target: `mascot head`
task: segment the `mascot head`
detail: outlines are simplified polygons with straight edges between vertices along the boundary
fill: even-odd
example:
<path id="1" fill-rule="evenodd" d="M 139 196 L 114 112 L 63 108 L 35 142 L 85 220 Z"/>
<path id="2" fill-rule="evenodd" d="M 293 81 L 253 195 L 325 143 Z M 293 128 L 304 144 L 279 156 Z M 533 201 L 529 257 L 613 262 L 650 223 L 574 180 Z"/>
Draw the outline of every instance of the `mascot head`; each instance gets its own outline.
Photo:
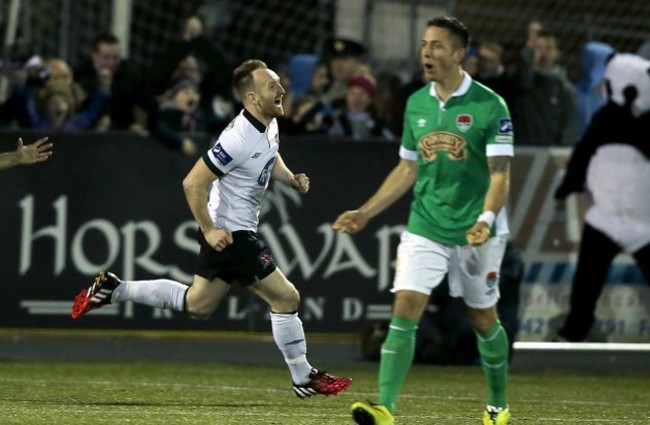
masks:
<path id="1" fill-rule="evenodd" d="M 638 117 L 646 112 L 650 111 L 650 61 L 636 54 L 624 53 L 613 55 L 607 66 L 605 76 L 609 101 L 610 101 L 630 111 L 634 116 Z"/>

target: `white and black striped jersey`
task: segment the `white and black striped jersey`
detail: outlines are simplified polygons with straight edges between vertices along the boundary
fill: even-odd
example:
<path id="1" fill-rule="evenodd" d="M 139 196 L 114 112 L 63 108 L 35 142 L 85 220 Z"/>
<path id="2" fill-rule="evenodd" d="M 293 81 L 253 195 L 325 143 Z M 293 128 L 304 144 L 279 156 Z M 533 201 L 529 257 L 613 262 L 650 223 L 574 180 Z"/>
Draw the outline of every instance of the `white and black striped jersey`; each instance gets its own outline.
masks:
<path id="1" fill-rule="evenodd" d="M 208 207 L 215 226 L 232 231 L 244 230 L 257 231 L 262 197 L 269 183 L 271 173 L 279 147 L 279 137 L 277 120 L 273 119 L 268 126 L 265 126 L 244 108 L 221 134 L 212 148 L 203 155 L 203 160 L 214 174 L 220 177 L 215 181 L 210 192 Z"/>

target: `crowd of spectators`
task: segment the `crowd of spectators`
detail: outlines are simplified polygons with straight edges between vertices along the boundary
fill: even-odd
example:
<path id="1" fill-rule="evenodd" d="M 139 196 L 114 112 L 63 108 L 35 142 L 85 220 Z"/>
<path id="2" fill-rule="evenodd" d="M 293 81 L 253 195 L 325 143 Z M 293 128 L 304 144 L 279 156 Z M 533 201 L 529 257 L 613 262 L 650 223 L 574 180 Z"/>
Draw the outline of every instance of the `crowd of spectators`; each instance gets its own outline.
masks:
<path id="1" fill-rule="evenodd" d="M 200 133 L 215 133 L 221 131 L 235 115 L 236 101 L 230 87 L 231 61 L 223 50 L 204 35 L 201 21 L 194 16 L 185 21 L 178 40 L 168 46 L 166 53 L 151 70 L 139 70 L 127 59 L 123 58 L 119 39 L 109 33 L 100 33 L 93 39 L 89 53 L 76 67 L 62 58 L 45 58 L 35 54 L 23 66 L 21 76 L 0 107 L 0 126 L 40 130 L 52 135 L 74 131 L 91 131 L 104 132 L 109 130 L 128 131 L 157 141 L 188 156 L 199 155 L 199 150 L 193 136 Z"/>
<path id="2" fill-rule="evenodd" d="M 189 156 L 199 154 L 192 135 L 196 133 L 216 134 L 231 121 L 241 105 L 230 87 L 231 71 L 238 58 L 233 58 L 204 33 L 201 21 L 196 16 L 185 20 L 177 41 L 169 45 L 165 56 L 150 70 L 138 70 L 121 54 L 119 40 L 109 32 L 95 36 L 88 57 L 75 67 L 62 58 L 42 58 L 35 55 L 24 65 L 22 82 L 14 86 L 6 100 L 0 106 L 0 125 L 36 129 L 49 132 L 125 130 L 154 139 Z M 408 96 L 426 85 L 419 70 L 414 68 L 411 79 L 403 81 L 400 73 L 387 70 L 373 71 L 371 55 L 363 44 L 350 39 L 334 38 L 320 48 L 320 55 L 299 53 L 301 61 L 273 66 L 281 71 L 282 83 L 287 91 L 284 101 L 286 115 L 280 123 L 284 133 L 346 139 L 350 141 L 371 140 L 397 143 L 401 137 L 403 112 Z M 507 53 L 499 43 L 485 39 L 476 40 L 464 60 L 464 69 L 473 78 L 491 88 L 505 99 L 511 111 L 518 145 L 571 146 L 577 143 L 595 110 L 604 104 L 603 69 L 614 48 L 603 43 L 588 42 L 583 49 L 580 78 L 574 83 L 567 79 L 556 37 L 537 22 L 532 22 L 522 40 L 521 51 L 513 55 L 517 60 L 505 63 Z"/>

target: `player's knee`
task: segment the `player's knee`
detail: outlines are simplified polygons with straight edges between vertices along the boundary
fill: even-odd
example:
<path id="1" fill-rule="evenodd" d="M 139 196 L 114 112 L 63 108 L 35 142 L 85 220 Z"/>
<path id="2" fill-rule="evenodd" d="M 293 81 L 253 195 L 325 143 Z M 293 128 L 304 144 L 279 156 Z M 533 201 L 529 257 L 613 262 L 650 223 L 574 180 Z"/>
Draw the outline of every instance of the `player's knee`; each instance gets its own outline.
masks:
<path id="1" fill-rule="evenodd" d="M 297 289 L 293 287 L 280 294 L 282 295 L 272 302 L 272 311 L 281 312 L 290 312 L 298 310 L 300 302 L 300 295 Z"/>
<path id="2" fill-rule="evenodd" d="M 492 315 L 488 314 L 470 314 L 468 318 L 470 324 L 474 331 L 482 335 L 487 333 L 494 325 L 496 323 L 496 319 Z"/>
<path id="3" fill-rule="evenodd" d="M 196 305 L 192 303 L 188 302 L 186 306 L 185 312 L 190 318 L 198 320 L 206 320 L 210 318 L 215 309 L 205 305 Z"/>

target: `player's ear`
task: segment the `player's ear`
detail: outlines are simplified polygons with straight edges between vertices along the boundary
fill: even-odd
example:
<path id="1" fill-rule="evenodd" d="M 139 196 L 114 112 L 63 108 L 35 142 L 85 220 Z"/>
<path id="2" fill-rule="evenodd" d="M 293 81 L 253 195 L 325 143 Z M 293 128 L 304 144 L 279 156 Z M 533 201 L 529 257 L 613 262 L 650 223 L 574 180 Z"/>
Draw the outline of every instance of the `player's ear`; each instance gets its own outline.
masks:
<path id="1" fill-rule="evenodd" d="M 456 62 L 460 64 L 463 60 L 465 57 L 467 50 L 468 49 L 462 48 L 458 48 L 460 49 L 455 49 L 454 54 Z"/>
<path id="2" fill-rule="evenodd" d="M 259 97 L 256 93 L 252 92 L 248 92 L 247 95 L 246 95 L 249 102 L 249 103 L 260 106 L 260 101 Z"/>

